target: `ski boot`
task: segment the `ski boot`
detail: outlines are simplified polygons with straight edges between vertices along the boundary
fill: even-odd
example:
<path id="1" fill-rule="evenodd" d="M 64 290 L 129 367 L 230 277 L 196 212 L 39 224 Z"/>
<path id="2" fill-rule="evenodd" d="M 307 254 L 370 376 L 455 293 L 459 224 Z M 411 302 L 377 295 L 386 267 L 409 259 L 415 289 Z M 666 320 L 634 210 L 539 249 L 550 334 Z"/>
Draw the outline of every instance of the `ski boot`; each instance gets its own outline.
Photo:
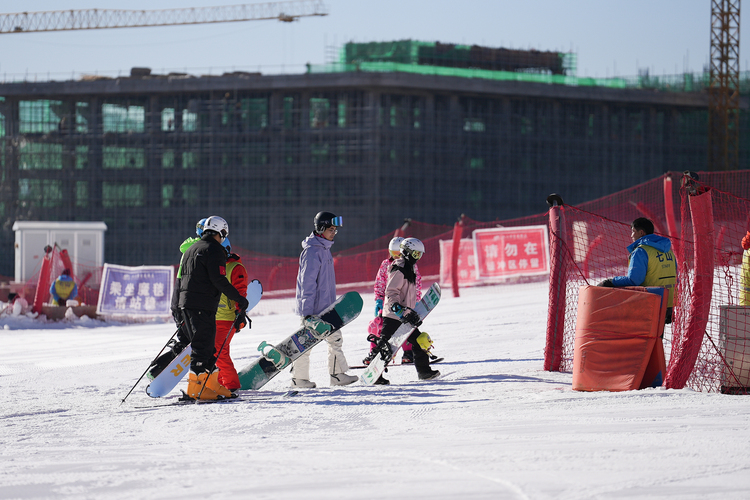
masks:
<path id="1" fill-rule="evenodd" d="M 414 355 L 412 350 L 408 350 L 404 350 L 403 352 L 402 361 L 401 359 L 402 364 L 413 364 L 414 362 Z"/>
<path id="2" fill-rule="evenodd" d="M 192 399 L 199 399 L 211 400 L 232 398 L 237 396 L 223 386 L 218 381 L 218 370 L 214 369 L 211 373 L 203 372 L 197 374 L 191 370 L 189 374 L 187 396 Z"/>

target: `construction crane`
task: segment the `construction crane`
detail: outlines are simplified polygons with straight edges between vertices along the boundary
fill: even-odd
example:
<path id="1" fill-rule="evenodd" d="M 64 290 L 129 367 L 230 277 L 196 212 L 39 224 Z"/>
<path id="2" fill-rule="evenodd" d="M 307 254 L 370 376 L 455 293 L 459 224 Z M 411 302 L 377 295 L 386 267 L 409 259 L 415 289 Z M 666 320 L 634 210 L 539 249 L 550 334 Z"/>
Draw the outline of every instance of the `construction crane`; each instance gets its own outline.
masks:
<path id="1" fill-rule="evenodd" d="M 9 34 L 59 31 L 168 26 L 246 21 L 257 20 L 278 20 L 282 22 L 292 22 L 304 17 L 328 15 L 327 9 L 323 2 L 318 0 L 289 1 L 221 6 L 155 10 L 127 10 L 95 9 L 29 12 L 0 14 L 0 34 Z"/>
<path id="2" fill-rule="evenodd" d="M 711 56 L 708 117 L 709 130 L 708 139 L 708 170 L 735 170 L 739 168 L 739 122 L 740 106 L 739 55 L 740 0 L 711 0 Z"/>

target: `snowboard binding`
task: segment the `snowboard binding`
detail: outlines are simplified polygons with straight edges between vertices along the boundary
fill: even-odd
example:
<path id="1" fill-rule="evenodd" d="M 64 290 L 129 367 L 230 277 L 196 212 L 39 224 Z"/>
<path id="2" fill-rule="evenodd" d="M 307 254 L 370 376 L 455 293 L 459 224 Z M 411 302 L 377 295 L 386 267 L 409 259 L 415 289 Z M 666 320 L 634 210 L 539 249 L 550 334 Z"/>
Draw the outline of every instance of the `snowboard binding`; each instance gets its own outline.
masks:
<path id="1" fill-rule="evenodd" d="M 258 351 L 260 351 L 265 358 L 273 363 L 275 367 L 280 370 L 291 363 L 288 357 L 279 351 L 273 346 L 264 341 L 258 346 Z"/>
<path id="2" fill-rule="evenodd" d="M 323 320 L 318 316 L 310 315 L 312 316 L 306 316 L 303 320 L 303 325 L 307 331 L 317 339 L 321 339 L 327 337 L 333 331 L 333 325 Z"/>

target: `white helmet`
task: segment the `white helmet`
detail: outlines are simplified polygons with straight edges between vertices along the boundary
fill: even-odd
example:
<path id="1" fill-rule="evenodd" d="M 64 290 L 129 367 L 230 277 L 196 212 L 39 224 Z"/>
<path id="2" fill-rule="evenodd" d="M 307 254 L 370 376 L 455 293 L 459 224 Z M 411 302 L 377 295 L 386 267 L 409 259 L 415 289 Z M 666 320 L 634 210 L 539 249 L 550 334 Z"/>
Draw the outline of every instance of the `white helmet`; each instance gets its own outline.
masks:
<path id="1" fill-rule="evenodd" d="M 390 253 L 392 257 L 396 258 L 401 252 L 400 248 L 401 242 L 405 239 L 402 237 L 395 237 L 390 240 L 388 248 Z"/>
<path id="2" fill-rule="evenodd" d="M 401 252 L 404 257 L 409 257 L 415 261 L 420 259 L 424 255 L 425 251 L 424 245 L 419 239 L 415 238 L 406 238 L 401 242 L 400 246 Z"/>
<path id="3" fill-rule="evenodd" d="M 213 231 L 219 234 L 222 240 L 223 241 L 228 235 L 228 225 L 226 221 L 221 217 L 217 216 L 211 216 L 205 220 L 203 231 Z"/>

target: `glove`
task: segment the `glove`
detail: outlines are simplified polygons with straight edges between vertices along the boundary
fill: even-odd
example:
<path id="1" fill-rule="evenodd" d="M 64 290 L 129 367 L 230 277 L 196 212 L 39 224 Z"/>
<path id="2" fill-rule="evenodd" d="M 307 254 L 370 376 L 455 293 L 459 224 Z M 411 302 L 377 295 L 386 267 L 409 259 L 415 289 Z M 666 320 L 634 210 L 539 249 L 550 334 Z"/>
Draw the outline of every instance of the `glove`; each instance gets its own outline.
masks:
<path id="1" fill-rule="evenodd" d="M 239 310 L 245 312 L 249 306 L 249 302 L 246 298 L 241 296 L 237 303 L 239 307 Z"/>
<path id="2" fill-rule="evenodd" d="M 249 317 L 247 318 L 245 310 L 241 310 L 236 312 L 236 316 L 233 324 L 233 328 L 237 331 L 243 330 L 245 326 L 250 323 Z"/>
<path id="3" fill-rule="evenodd" d="M 395 304 L 391 306 L 391 310 L 398 316 L 401 317 L 403 310 L 403 306 L 397 303 L 395 303 Z"/>
<path id="4" fill-rule="evenodd" d="M 410 311 L 402 317 L 402 323 L 408 323 L 418 328 L 422 323 L 422 322 L 419 316 L 414 310 Z"/>
<path id="5" fill-rule="evenodd" d="M 746 235 L 742 240 L 741 244 L 743 249 L 746 250 L 750 249 L 750 231 L 748 231 Z"/>
<path id="6" fill-rule="evenodd" d="M 383 300 L 381 299 L 376 299 L 375 304 L 375 314 L 376 318 L 377 316 L 381 315 L 383 307 Z"/>
<path id="7" fill-rule="evenodd" d="M 614 287 L 614 285 L 611 279 L 606 279 L 597 284 L 597 286 L 602 287 Z"/>

